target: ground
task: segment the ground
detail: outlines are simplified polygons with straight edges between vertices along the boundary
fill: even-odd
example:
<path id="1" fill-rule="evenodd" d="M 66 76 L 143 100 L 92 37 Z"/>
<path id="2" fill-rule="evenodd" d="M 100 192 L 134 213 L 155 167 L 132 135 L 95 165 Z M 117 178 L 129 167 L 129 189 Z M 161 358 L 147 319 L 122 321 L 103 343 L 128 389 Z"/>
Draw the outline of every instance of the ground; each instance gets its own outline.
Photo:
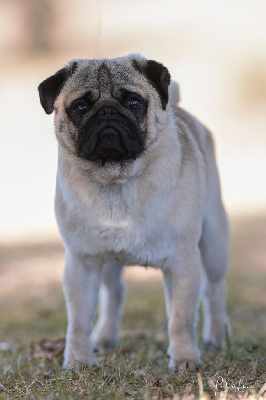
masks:
<path id="1" fill-rule="evenodd" d="M 55 399 L 75 399 L 79 398 L 98 399 L 104 398 L 117 399 L 179 399 L 181 395 L 188 399 L 196 398 L 231 398 L 247 398 L 253 394 L 253 398 L 259 398 L 266 389 L 266 294 L 265 290 L 266 274 L 266 216 L 251 217 L 231 218 L 232 240 L 230 269 L 228 275 L 228 307 L 234 333 L 234 339 L 227 342 L 224 349 L 210 350 L 204 349 L 200 338 L 201 320 L 201 309 L 199 321 L 199 341 L 203 356 L 203 362 L 197 373 L 185 371 L 179 374 L 170 374 L 166 372 L 167 362 L 166 354 L 167 344 L 167 332 L 163 289 L 161 273 L 152 269 L 128 268 L 125 274 L 127 289 L 123 322 L 123 339 L 115 350 L 100 350 L 100 362 L 98 370 L 63 370 L 60 365 L 60 357 L 52 362 L 40 357 L 33 360 L 29 354 L 30 342 L 36 342 L 45 337 L 55 339 L 65 336 L 66 316 L 64 300 L 60 281 L 63 267 L 63 248 L 59 241 L 27 243 L 11 243 L 1 246 L 0 345 L 0 398 Z"/>

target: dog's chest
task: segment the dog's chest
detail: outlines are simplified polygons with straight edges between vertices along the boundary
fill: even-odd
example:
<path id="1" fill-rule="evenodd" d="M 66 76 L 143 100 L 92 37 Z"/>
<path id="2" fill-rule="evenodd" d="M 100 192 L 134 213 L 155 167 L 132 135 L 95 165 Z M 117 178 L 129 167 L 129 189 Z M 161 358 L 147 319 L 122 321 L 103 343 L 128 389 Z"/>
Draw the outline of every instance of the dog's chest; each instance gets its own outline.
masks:
<path id="1" fill-rule="evenodd" d="M 160 266 L 168 259 L 174 248 L 173 237 L 171 230 L 171 224 L 167 215 L 163 215 L 158 198 L 151 199 L 149 203 L 141 204 L 136 196 L 132 195 L 126 199 L 119 193 L 106 194 L 95 198 L 88 198 L 86 203 L 75 200 L 74 202 L 67 204 L 68 210 L 67 214 L 71 221 L 66 230 L 66 224 L 61 222 L 61 231 L 67 240 L 68 245 L 74 247 L 73 251 L 108 258 L 116 258 L 126 265 L 134 264 Z"/>
<path id="2" fill-rule="evenodd" d="M 167 255 L 171 240 L 168 236 L 166 223 L 160 214 L 159 209 L 156 216 L 152 215 L 148 207 L 142 207 L 132 201 L 132 205 L 128 207 L 120 203 L 109 205 L 109 212 L 105 211 L 101 216 L 93 216 L 97 220 L 89 226 L 91 241 L 95 249 L 97 248 L 99 253 L 112 255 L 125 264 L 161 264 Z"/>
<path id="3" fill-rule="evenodd" d="M 90 227 L 91 251 L 97 250 L 98 254 L 102 254 L 113 257 L 119 260 L 124 264 L 135 264 L 160 266 L 166 257 L 171 243 L 171 239 L 168 234 L 166 224 L 164 223 L 156 224 L 156 222 L 151 220 L 149 213 L 143 216 L 126 214 L 123 218 L 115 219 L 101 218 L 96 225 Z"/>

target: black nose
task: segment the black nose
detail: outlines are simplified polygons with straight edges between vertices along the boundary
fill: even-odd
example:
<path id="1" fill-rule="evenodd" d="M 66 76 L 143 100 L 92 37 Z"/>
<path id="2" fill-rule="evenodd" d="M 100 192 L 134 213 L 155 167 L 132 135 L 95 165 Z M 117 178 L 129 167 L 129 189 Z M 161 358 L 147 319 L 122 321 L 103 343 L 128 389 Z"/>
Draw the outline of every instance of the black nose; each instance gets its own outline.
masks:
<path id="1" fill-rule="evenodd" d="M 97 114 L 102 117 L 108 117 L 106 118 L 112 117 L 118 114 L 118 112 L 116 108 L 112 107 L 104 107 L 100 109 Z"/>

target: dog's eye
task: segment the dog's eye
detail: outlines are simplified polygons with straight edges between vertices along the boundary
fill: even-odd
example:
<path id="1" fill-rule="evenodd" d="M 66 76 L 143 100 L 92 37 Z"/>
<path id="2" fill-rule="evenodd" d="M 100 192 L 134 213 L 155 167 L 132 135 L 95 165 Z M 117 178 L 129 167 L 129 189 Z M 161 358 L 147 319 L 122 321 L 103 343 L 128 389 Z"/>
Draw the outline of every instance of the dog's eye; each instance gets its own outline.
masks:
<path id="1" fill-rule="evenodd" d="M 128 107 L 133 111 L 135 111 L 139 109 L 141 104 L 139 100 L 137 99 L 129 99 L 127 103 L 128 103 Z"/>
<path id="2" fill-rule="evenodd" d="M 88 109 L 89 108 L 87 103 L 85 101 L 81 101 L 77 103 L 76 103 L 73 108 L 74 112 L 80 116 L 82 116 L 87 113 Z"/>

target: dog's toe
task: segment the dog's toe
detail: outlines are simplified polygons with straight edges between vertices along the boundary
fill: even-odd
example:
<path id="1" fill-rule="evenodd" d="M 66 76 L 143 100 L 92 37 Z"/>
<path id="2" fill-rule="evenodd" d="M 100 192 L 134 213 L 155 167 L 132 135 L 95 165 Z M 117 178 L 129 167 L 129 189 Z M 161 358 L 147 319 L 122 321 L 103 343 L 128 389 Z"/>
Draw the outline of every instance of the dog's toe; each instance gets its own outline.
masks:
<path id="1" fill-rule="evenodd" d="M 172 358 L 170 358 L 170 361 L 167 370 L 170 373 L 177 373 L 181 374 L 185 372 L 197 372 L 199 369 L 198 364 L 196 361 L 192 360 L 182 360 L 178 361 Z"/>

